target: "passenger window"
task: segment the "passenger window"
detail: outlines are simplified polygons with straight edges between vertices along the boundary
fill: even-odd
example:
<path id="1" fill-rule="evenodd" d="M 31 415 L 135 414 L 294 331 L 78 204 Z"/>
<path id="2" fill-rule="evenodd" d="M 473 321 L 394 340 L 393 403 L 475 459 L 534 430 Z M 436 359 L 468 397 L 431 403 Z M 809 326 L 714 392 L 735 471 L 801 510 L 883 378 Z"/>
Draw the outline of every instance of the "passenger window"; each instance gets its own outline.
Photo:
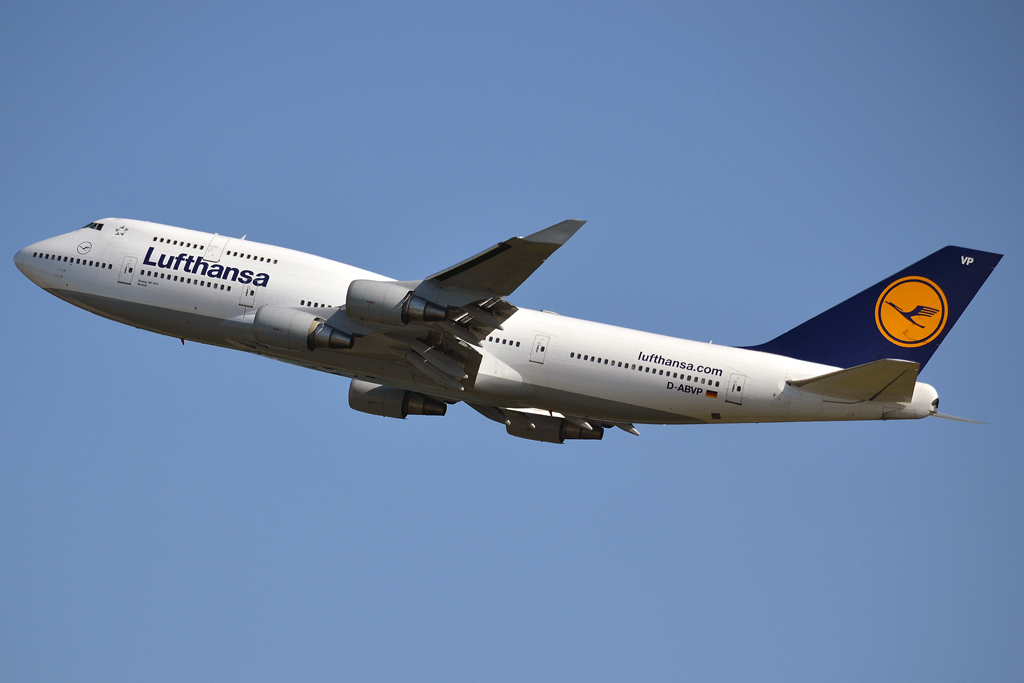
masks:
<path id="1" fill-rule="evenodd" d="M 515 344 L 516 347 L 519 347 L 520 346 L 520 342 L 517 341 Z"/>

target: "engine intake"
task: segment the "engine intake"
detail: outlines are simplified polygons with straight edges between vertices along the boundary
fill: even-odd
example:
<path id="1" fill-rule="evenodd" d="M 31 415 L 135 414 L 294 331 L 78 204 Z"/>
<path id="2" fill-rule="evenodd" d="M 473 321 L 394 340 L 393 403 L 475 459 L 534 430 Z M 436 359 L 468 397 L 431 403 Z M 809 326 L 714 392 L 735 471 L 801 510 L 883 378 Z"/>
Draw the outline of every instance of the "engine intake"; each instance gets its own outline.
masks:
<path id="1" fill-rule="evenodd" d="M 411 322 L 438 322 L 446 320 L 448 316 L 447 309 L 415 295 L 406 287 L 397 283 L 366 280 L 353 280 L 349 286 L 346 299 L 346 312 L 352 318 L 371 323 L 386 324 L 407 324 Z"/>
<path id="2" fill-rule="evenodd" d="M 529 414 L 528 420 L 535 428 L 529 429 L 526 421 L 507 423 L 506 430 L 509 435 L 530 440 L 552 443 L 563 443 L 568 439 L 602 440 L 605 430 L 599 426 L 594 426 L 590 431 L 573 424 L 564 419 L 551 416 Z"/>
<path id="3" fill-rule="evenodd" d="M 253 328 L 254 337 L 257 342 L 277 349 L 311 351 L 319 348 L 332 349 L 351 349 L 355 339 L 350 335 L 327 325 L 324 319 L 306 312 L 285 307 L 267 305 L 260 308 L 256 313 Z"/>
<path id="4" fill-rule="evenodd" d="M 349 397 L 349 404 L 352 409 L 374 415 L 403 419 L 409 415 L 431 415 L 444 416 L 448 406 L 442 401 L 418 393 L 384 385 L 353 379 L 350 384 Z"/>

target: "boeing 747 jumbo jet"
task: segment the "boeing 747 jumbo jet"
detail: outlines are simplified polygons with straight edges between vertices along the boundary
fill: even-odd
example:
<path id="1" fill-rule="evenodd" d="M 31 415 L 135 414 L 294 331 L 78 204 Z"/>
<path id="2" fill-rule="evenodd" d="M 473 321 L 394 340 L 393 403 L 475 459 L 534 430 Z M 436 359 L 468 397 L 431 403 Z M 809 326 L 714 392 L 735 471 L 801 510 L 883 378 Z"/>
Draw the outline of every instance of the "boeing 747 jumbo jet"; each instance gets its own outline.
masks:
<path id="1" fill-rule="evenodd" d="M 909 419 L 940 415 L 936 390 L 916 378 L 1000 260 L 1001 255 L 950 245 L 766 343 L 744 348 L 695 342 L 519 308 L 506 299 L 585 222 L 570 219 L 526 237 L 512 238 L 422 280 L 398 281 L 331 260 L 275 246 L 142 221 L 108 218 L 26 247 L 15 255 L 16 266 L 34 283 L 64 301 L 112 320 L 172 337 L 239 350 L 350 378 L 349 403 L 353 409 L 378 416 L 445 415 L 447 405 L 462 401 L 486 417 L 504 425 L 509 435 L 537 441 L 561 443 L 568 439 L 600 439 L 611 426 L 637 435 L 636 424 L 682 424 Z"/>

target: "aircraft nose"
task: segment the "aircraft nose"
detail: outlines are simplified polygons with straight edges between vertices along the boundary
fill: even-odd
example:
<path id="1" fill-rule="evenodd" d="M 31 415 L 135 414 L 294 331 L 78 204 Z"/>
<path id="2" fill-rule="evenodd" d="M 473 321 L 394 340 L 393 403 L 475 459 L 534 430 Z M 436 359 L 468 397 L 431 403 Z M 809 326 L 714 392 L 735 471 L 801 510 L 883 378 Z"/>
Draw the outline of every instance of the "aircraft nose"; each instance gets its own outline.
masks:
<path id="1" fill-rule="evenodd" d="M 39 259 L 33 258 L 34 254 L 40 253 L 40 245 L 44 243 L 38 243 L 28 246 L 17 252 L 14 257 L 14 261 L 16 266 L 29 280 L 42 287 L 42 280 L 43 272 L 36 263 Z"/>
<path id="2" fill-rule="evenodd" d="M 27 275 L 26 271 L 27 253 L 30 248 L 26 247 L 17 252 L 14 257 L 14 261 L 16 266 L 22 273 Z"/>

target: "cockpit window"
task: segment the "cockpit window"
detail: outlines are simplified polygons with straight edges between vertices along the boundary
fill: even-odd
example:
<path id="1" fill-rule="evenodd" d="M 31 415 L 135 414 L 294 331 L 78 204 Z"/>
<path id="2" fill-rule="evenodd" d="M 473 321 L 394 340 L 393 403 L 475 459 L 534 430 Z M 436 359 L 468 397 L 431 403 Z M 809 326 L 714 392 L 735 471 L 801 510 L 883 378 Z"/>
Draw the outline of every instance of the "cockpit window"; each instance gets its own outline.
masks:
<path id="1" fill-rule="evenodd" d="M 93 229 L 99 231 L 103 229 L 103 224 L 93 222 L 83 227 L 82 229 Z"/>

